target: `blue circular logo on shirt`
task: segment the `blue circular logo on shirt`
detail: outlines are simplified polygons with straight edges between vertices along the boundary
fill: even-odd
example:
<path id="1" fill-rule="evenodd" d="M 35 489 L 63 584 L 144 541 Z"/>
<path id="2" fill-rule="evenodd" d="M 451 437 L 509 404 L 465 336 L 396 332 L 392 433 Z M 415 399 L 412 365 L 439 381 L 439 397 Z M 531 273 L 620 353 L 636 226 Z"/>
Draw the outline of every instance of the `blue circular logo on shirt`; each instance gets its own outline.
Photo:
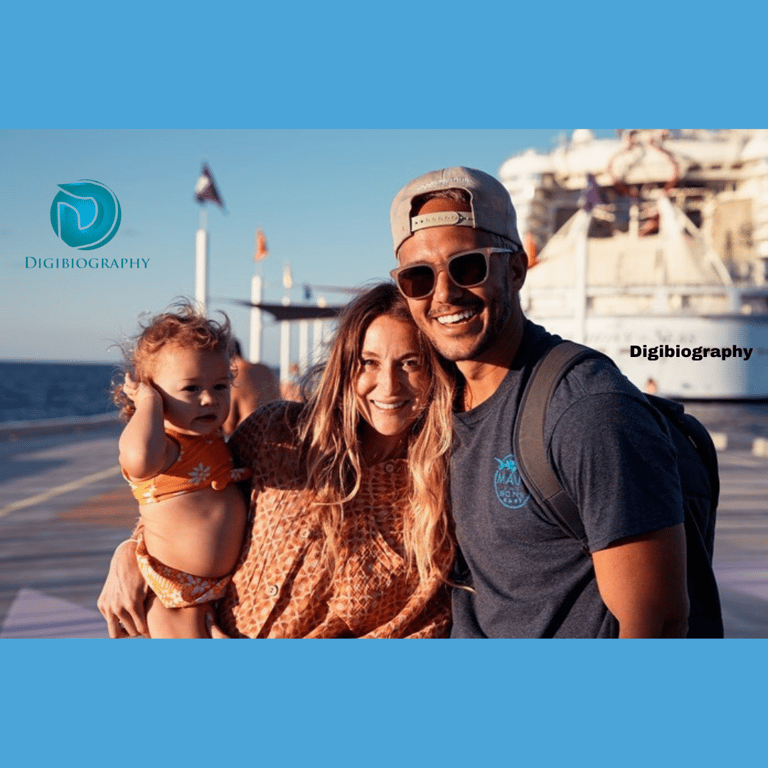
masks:
<path id="1" fill-rule="evenodd" d="M 81 250 L 91 250 L 102 247 L 114 237 L 120 225 L 121 219 L 121 211 L 118 199 L 110 189 L 98 181 L 84 179 L 74 183 L 58 185 L 60 189 L 52 203 L 50 211 L 50 219 L 55 234 L 68 246 Z"/>
<path id="2" fill-rule="evenodd" d="M 495 458 L 499 465 L 496 471 L 494 479 L 495 492 L 499 501 L 507 508 L 516 509 L 523 507 L 531 496 L 524 487 L 518 470 L 516 461 L 513 454 L 509 454 L 502 459 Z"/>

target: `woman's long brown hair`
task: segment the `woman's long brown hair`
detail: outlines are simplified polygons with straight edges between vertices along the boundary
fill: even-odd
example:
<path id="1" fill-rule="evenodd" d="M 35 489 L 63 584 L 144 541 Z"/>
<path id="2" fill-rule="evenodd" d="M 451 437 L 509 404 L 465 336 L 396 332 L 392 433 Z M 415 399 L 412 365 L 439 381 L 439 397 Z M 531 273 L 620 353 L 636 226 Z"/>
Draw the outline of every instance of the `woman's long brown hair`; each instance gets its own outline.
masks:
<path id="1" fill-rule="evenodd" d="M 331 570 L 344 549 L 341 534 L 346 504 L 359 493 L 363 465 L 360 431 L 361 420 L 354 388 L 361 370 L 361 351 L 367 329 L 374 320 L 383 316 L 395 318 L 411 325 L 416 333 L 421 357 L 431 383 L 424 409 L 407 436 L 408 488 L 404 489 L 410 502 L 404 521 L 404 541 L 406 562 L 417 570 L 422 582 L 435 576 L 446 579 L 453 560 L 454 547 L 449 514 L 448 476 L 452 429 L 451 418 L 454 389 L 454 376 L 449 364 L 442 361 L 413 321 L 405 300 L 393 284 L 382 282 L 351 302 L 340 317 L 338 330 L 326 364 L 309 380 L 316 382 L 309 396 L 300 427 L 300 434 L 306 461 L 308 487 L 314 489 L 325 537 L 324 563 Z"/>

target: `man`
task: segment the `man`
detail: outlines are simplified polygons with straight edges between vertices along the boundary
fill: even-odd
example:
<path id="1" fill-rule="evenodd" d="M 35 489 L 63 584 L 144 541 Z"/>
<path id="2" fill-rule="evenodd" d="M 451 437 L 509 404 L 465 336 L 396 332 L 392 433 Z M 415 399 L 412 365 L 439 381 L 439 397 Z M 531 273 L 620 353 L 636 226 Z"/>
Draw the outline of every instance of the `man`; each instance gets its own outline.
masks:
<path id="1" fill-rule="evenodd" d="M 528 267 L 509 194 L 496 179 L 478 170 L 456 167 L 425 174 L 404 187 L 392 202 L 391 223 L 398 268 L 391 273 L 408 300 L 414 319 L 442 355 L 456 363 L 463 379 L 454 421 L 456 444 L 451 471 L 452 500 L 457 539 L 466 565 L 466 588 L 453 590 L 454 637 L 685 637 L 688 611 L 682 500 L 671 439 L 642 394 L 607 362 L 587 359 L 574 367 L 556 389 L 546 418 L 545 439 L 560 481 L 579 508 L 589 540 L 589 555 L 542 511 L 515 477 L 512 437 L 519 397 L 535 364 L 558 339 L 524 317 L 519 298 Z"/>
<path id="2" fill-rule="evenodd" d="M 254 364 L 247 361 L 242 357 L 242 351 L 239 341 L 235 340 L 235 353 L 232 358 L 236 373 L 231 390 L 231 402 L 229 415 L 222 428 L 225 436 L 231 435 L 237 426 L 259 406 L 265 403 L 280 399 L 280 391 L 277 377 L 272 370 L 265 365 L 258 363 Z"/>

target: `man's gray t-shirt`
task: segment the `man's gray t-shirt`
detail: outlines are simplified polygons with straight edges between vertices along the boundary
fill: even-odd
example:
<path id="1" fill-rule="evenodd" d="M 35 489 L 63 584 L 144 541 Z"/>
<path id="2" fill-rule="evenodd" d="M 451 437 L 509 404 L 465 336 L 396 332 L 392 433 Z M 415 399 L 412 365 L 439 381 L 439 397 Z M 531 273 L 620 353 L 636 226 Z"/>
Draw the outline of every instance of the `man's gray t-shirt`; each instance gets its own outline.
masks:
<path id="1" fill-rule="evenodd" d="M 619 626 L 600 598 L 590 556 L 537 505 L 520 479 L 512 449 L 514 421 L 523 389 L 535 364 L 559 338 L 527 320 L 521 345 L 512 367 L 494 395 L 471 411 L 454 415 L 455 445 L 451 468 L 451 491 L 456 533 L 461 552 L 458 579 L 473 589 L 453 589 L 453 637 L 615 637 Z M 565 490 L 578 505 L 591 551 L 597 551 L 620 539 L 683 523 L 683 508 L 673 446 L 665 424 L 637 389 L 607 361 L 592 359 L 577 364 L 557 387 L 547 412 L 545 435 L 552 463 Z"/>

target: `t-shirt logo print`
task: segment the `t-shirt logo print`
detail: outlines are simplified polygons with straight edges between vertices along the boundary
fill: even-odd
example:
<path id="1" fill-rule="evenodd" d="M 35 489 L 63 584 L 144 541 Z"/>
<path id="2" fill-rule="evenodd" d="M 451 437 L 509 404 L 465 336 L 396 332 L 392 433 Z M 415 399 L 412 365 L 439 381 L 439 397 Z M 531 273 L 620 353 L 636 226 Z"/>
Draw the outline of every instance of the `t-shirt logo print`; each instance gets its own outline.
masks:
<path id="1" fill-rule="evenodd" d="M 495 473 L 494 484 L 497 497 L 504 506 L 511 509 L 517 509 L 525 505 L 531 496 L 522 484 L 514 454 L 509 454 L 502 459 L 496 458 L 498 465 Z"/>

